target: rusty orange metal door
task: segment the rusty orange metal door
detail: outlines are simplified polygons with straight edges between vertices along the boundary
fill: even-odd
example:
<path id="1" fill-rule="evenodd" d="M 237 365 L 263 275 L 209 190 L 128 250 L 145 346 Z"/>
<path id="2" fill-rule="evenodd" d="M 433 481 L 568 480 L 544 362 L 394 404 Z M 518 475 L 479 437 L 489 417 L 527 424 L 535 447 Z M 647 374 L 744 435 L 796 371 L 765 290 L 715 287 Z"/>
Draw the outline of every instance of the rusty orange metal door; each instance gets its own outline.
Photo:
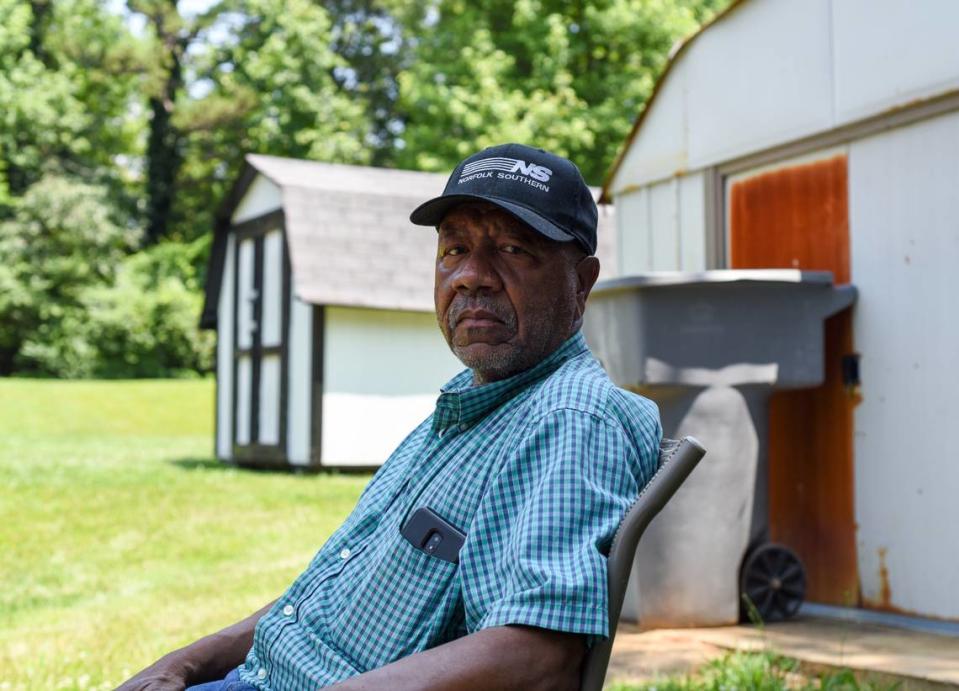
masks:
<path id="1" fill-rule="evenodd" d="M 853 412 L 855 397 L 842 382 L 842 358 L 853 351 L 851 311 L 847 310 L 827 320 L 825 331 L 825 383 L 816 389 L 777 393 L 771 398 L 769 427 L 769 486 L 771 538 L 794 549 L 806 566 L 808 583 L 807 600 L 823 603 L 850 606 L 858 605 L 859 595 L 855 537 L 853 466 Z M 847 162 L 844 154 L 827 159 L 786 166 L 728 181 L 728 232 L 731 268 L 790 268 L 832 271 L 837 285 L 850 282 Z"/>

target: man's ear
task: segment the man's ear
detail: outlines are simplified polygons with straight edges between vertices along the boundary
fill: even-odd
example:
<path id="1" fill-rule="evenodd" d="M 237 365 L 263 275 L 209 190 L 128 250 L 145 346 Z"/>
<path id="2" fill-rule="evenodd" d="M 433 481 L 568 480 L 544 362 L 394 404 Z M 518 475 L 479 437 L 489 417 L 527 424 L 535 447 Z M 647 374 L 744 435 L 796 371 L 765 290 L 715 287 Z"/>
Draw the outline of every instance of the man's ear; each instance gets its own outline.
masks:
<path id="1" fill-rule="evenodd" d="M 599 275 L 600 267 L 600 263 L 597 257 L 593 256 L 586 256 L 575 266 L 578 280 L 577 296 L 582 309 L 584 308 L 586 300 Z"/>

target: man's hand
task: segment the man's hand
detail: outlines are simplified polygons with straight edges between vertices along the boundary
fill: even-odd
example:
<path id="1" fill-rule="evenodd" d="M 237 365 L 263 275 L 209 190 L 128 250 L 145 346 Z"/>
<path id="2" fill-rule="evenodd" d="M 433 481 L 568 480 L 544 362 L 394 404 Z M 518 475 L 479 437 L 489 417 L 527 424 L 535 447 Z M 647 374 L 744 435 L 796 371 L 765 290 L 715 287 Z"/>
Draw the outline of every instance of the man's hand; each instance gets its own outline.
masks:
<path id="1" fill-rule="evenodd" d="M 187 685 L 190 674 L 182 660 L 176 659 L 176 654 L 174 653 L 161 659 L 118 687 L 115 691 L 184 691 Z"/>
<path id="2" fill-rule="evenodd" d="M 486 629 L 423 652 L 419 652 L 380 668 L 354 677 L 329 688 L 333 691 L 367 691 L 387 689 L 391 691 L 509 691 L 575 691 L 579 688 L 581 667 L 586 649 L 584 636 L 524 626 L 503 626 Z"/>

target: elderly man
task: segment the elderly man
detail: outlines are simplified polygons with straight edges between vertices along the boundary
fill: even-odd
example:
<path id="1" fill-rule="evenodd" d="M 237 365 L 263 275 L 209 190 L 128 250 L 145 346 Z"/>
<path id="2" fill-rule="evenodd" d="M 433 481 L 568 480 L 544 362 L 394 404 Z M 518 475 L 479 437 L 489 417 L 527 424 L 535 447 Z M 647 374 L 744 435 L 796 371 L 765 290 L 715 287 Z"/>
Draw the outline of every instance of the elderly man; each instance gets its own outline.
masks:
<path id="1" fill-rule="evenodd" d="M 511 144 L 489 148 L 464 160 L 453 172 L 442 195 L 418 207 L 410 217 L 414 223 L 438 228 L 434 299 L 439 327 L 455 355 L 469 368 L 444 386 L 433 414 L 409 435 L 370 482 L 350 516 L 321 549 L 304 572 L 280 598 L 242 622 L 170 654 L 123 685 L 123 691 L 191 688 L 212 691 L 320 689 L 576 689 L 583 655 L 592 641 L 608 635 L 605 551 L 627 507 L 655 470 L 661 430 L 654 404 L 614 386 L 589 351 L 580 332 L 586 300 L 598 274 L 595 203 L 575 164 L 542 150 Z"/>

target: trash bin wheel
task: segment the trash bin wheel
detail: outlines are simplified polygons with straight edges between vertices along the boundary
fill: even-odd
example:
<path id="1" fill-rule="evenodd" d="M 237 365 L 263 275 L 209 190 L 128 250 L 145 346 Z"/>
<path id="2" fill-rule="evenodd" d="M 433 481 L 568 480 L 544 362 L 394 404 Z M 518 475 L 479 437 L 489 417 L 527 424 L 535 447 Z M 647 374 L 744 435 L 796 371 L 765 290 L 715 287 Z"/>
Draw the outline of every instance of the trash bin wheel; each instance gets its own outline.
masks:
<path id="1" fill-rule="evenodd" d="M 782 621 L 795 615 L 804 599 L 806 586 L 805 572 L 799 557 L 785 546 L 773 543 L 764 543 L 753 549 L 744 560 L 740 576 L 740 593 L 744 620 L 753 620 L 757 614 L 763 622 Z"/>

